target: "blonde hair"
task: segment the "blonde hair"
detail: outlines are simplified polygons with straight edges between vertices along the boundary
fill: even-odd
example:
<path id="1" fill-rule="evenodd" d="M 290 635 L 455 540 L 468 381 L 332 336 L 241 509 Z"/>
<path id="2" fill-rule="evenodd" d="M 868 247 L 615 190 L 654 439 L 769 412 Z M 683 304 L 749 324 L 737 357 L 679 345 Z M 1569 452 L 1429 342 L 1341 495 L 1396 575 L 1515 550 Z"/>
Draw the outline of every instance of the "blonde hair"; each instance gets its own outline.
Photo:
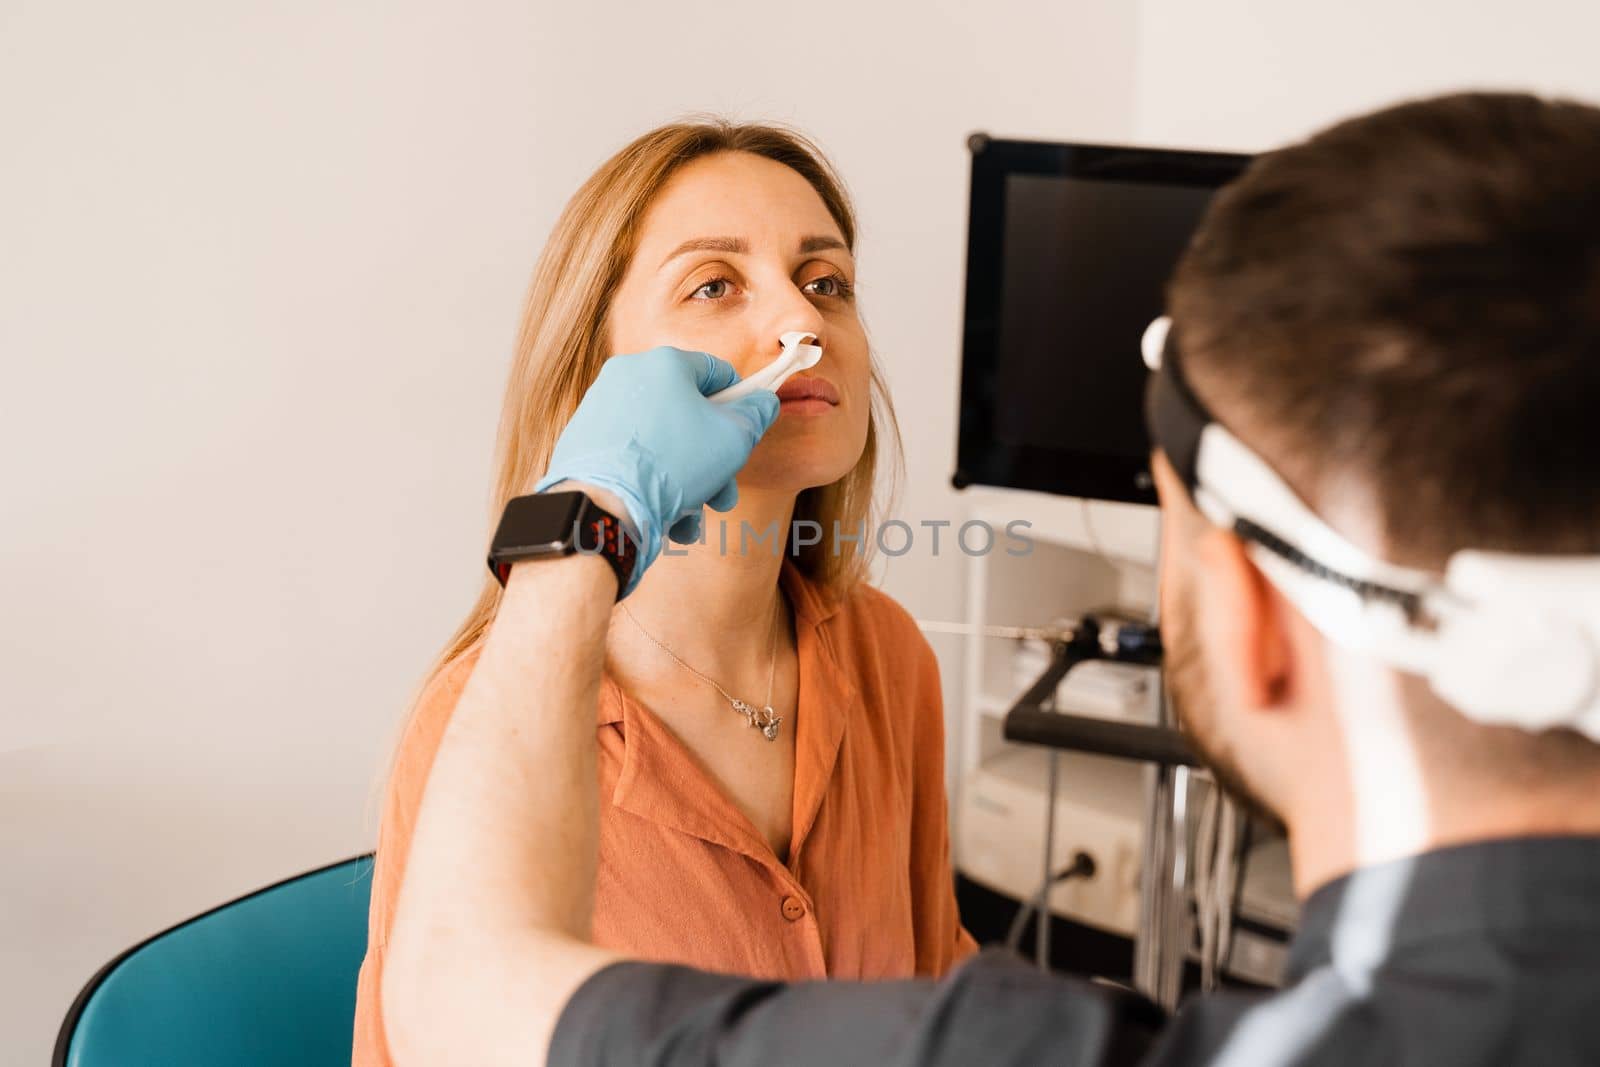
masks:
<path id="1" fill-rule="evenodd" d="M 611 302 L 632 257 L 641 219 L 659 191 L 678 169 L 694 159 L 725 152 L 748 152 L 779 162 L 800 174 L 819 194 L 852 252 L 856 241 L 855 213 L 841 179 L 814 143 L 799 133 L 778 126 L 711 119 L 667 124 L 637 138 L 605 162 L 569 200 L 541 254 L 525 303 L 499 425 L 487 544 L 508 500 L 527 492 L 545 471 L 556 440 L 608 356 L 607 319 Z M 898 426 L 879 365 L 873 359 L 867 441 L 856 466 L 835 482 L 799 493 L 793 519 L 815 521 L 824 535 L 817 544 L 791 549 L 796 567 L 830 594 L 841 598 L 866 578 L 870 561 L 880 434 L 885 427 L 895 475 L 902 461 Z M 497 612 L 502 588 L 487 571 L 478 599 L 424 676 L 422 689 L 481 638 Z M 869 532 L 857 541 L 841 538 L 847 552 L 830 536 L 836 530 Z"/>

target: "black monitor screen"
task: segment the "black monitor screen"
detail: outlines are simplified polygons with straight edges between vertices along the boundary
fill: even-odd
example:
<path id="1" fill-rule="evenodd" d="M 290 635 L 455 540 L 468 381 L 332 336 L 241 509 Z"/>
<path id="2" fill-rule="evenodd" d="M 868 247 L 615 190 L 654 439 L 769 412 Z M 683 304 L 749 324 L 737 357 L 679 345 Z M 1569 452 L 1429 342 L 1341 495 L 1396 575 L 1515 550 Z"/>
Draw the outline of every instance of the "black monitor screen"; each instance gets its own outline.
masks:
<path id="1" fill-rule="evenodd" d="M 976 137 L 974 147 L 957 486 L 978 483 L 1132 502 L 1153 502 L 1141 406 L 1145 374 L 1137 345 L 1144 329 L 1161 310 L 1164 284 L 1216 187 L 1240 172 L 1248 157 L 1219 154 L 1001 141 Z"/>

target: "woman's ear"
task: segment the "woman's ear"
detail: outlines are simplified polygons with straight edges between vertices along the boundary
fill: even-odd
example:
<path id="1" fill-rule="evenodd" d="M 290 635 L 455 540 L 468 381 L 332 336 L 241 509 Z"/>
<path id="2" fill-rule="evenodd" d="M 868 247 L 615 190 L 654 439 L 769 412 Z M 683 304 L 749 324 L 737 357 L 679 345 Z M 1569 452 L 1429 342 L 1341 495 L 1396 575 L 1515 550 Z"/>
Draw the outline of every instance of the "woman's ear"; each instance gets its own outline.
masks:
<path id="1" fill-rule="evenodd" d="M 1209 660 L 1217 674 L 1218 691 L 1227 693 L 1249 710 L 1265 710 L 1277 706 L 1288 696 L 1291 659 L 1290 644 L 1281 608 L 1265 576 L 1253 563 L 1243 541 L 1232 532 L 1213 527 L 1199 534 L 1196 554 L 1197 620 L 1205 632 L 1198 637 L 1210 651 Z"/>

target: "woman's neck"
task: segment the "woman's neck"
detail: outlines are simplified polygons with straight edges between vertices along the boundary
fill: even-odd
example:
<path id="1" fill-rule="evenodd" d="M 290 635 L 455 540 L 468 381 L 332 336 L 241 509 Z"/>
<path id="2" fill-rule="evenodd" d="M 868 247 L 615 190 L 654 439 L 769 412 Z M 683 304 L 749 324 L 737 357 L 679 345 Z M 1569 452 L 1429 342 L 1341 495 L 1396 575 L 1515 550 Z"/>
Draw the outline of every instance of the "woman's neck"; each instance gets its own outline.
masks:
<path id="1" fill-rule="evenodd" d="M 743 678 L 758 660 L 764 677 L 780 599 L 779 578 L 796 497 L 792 492 L 765 493 L 741 487 L 739 504 L 727 513 L 704 511 L 704 542 L 685 546 L 668 543 L 625 604 L 639 626 L 696 669 L 720 680 Z M 645 640 L 620 611 L 613 620 L 614 650 L 629 655 L 637 646 L 624 635 L 631 628 L 636 639 Z M 779 642 L 786 640 L 787 626 L 779 626 Z"/>

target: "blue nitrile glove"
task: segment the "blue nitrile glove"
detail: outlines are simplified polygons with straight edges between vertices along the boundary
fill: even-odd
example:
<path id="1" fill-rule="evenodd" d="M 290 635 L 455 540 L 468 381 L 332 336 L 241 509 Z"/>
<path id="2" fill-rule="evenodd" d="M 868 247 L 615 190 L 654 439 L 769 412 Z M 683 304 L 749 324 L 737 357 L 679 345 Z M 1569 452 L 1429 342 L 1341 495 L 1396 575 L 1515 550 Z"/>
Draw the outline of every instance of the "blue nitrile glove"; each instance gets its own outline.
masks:
<path id="1" fill-rule="evenodd" d="M 764 389 L 725 405 L 712 404 L 706 397 L 740 380 L 732 365 L 712 355 L 659 346 L 646 352 L 609 357 L 558 439 L 546 474 L 533 486 L 536 493 L 567 479 L 590 483 L 615 493 L 625 504 L 639 544 L 638 559 L 623 597 L 631 592 L 660 551 L 663 530 L 681 544 L 698 540 L 703 505 L 726 512 L 737 502 L 736 474 L 744 465 L 752 449 L 780 413 L 777 393 Z"/>

